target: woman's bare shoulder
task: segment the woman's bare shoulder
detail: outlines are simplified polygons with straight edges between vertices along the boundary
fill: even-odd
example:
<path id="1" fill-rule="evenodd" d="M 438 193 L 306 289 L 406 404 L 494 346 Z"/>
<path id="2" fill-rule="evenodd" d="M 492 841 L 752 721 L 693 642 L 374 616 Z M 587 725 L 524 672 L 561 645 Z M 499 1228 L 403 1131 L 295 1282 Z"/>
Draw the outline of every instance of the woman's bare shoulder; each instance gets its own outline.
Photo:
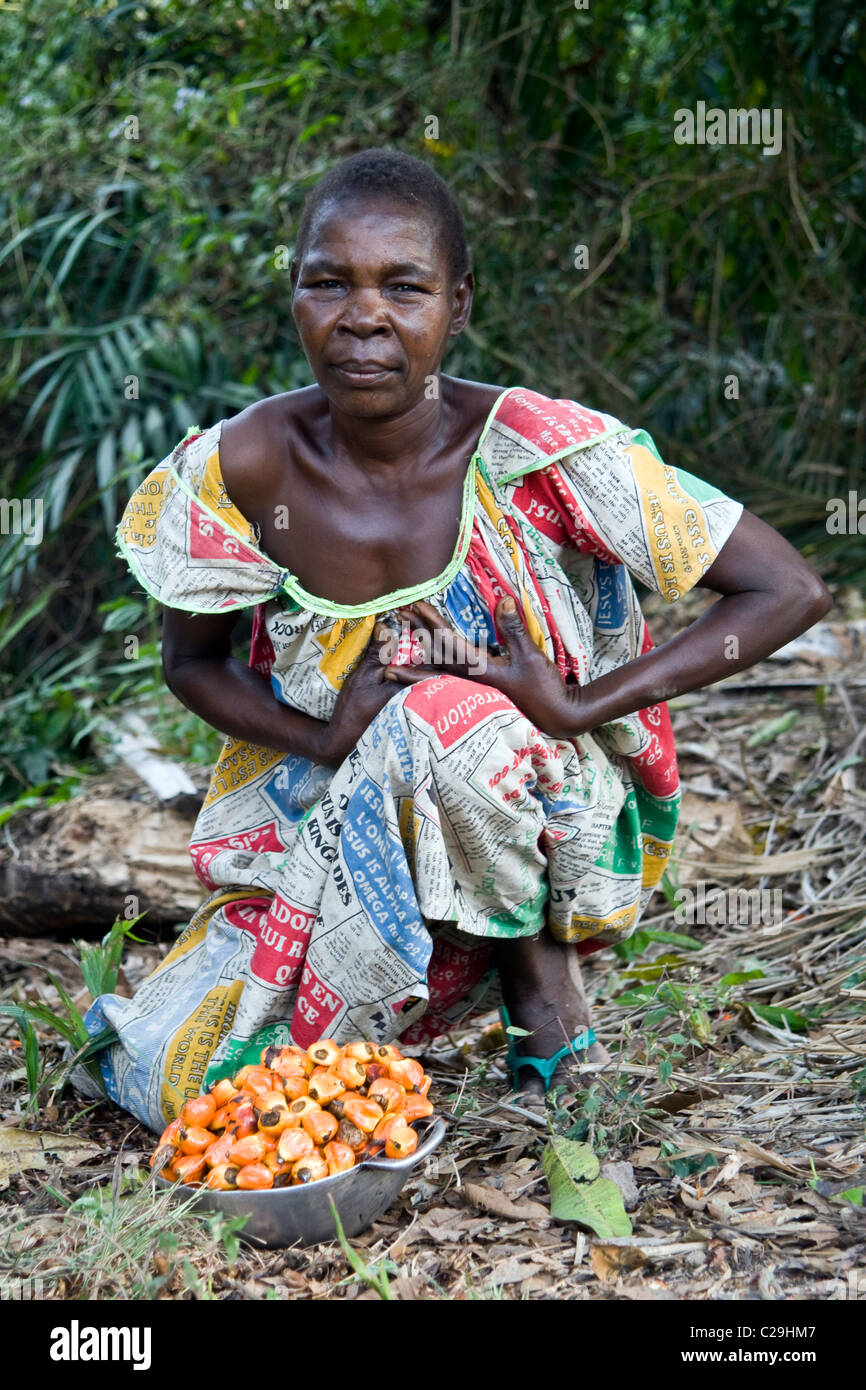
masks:
<path id="1" fill-rule="evenodd" d="M 318 386 L 310 386 L 264 398 L 224 421 L 220 435 L 220 467 L 224 483 L 230 496 L 241 507 L 269 494 L 275 480 L 282 476 L 291 453 L 291 439 L 293 431 L 311 418 L 322 402 L 322 393 Z"/>

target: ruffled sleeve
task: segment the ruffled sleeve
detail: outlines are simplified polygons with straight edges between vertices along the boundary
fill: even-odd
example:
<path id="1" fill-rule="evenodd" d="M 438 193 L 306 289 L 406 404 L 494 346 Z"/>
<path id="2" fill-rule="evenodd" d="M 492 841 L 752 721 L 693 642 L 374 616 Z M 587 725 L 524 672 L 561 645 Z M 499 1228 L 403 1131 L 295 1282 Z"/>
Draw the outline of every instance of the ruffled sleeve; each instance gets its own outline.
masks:
<path id="1" fill-rule="evenodd" d="M 219 444 L 222 421 L 205 431 L 192 431 L 152 470 L 130 498 L 117 529 L 118 549 L 143 588 L 163 605 L 191 612 L 205 613 L 261 604 L 281 591 L 284 572 L 258 548 L 256 531 L 227 496 L 220 471 Z"/>
<path id="2" fill-rule="evenodd" d="M 624 564 L 640 581 L 672 603 L 686 594 L 710 567 L 742 516 L 743 506 L 703 480 L 664 463 L 649 433 L 624 427 L 601 440 L 574 451 L 521 479 L 526 514 L 547 512 L 565 542 L 606 562 Z"/>

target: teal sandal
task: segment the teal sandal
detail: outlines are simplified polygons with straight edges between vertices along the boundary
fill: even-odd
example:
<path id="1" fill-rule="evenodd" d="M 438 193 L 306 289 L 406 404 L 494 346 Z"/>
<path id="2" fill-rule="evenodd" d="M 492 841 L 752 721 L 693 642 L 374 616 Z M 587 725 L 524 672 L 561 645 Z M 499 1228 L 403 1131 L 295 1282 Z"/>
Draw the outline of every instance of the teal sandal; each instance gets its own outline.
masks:
<path id="1" fill-rule="evenodd" d="M 556 1067 L 560 1061 L 569 1056 L 574 1056 L 576 1052 L 589 1048 L 596 1040 L 596 1035 L 593 1029 L 589 1028 L 577 1036 L 550 1058 L 541 1058 L 518 1054 L 513 1036 L 507 1031 L 512 1025 L 506 1008 L 503 1004 L 500 1009 L 500 1016 L 508 1047 L 506 1057 L 506 1063 L 513 1079 L 515 1095 L 520 1089 L 518 1072 L 520 1067 L 531 1066 L 542 1076 L 546 1091 L 550 1090 L 550 1082 Z"/>

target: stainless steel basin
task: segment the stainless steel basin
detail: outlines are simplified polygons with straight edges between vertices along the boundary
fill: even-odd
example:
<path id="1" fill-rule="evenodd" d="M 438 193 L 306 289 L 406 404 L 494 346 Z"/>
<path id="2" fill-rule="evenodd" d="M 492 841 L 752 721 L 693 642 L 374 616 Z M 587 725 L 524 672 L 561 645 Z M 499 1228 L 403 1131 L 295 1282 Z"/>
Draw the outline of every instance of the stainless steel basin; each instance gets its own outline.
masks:
<path id="1" fill-rule="evenodd" d="M 388 1209 L 396 1199 L 413 1169 L 438 1147 L 447 1131 L 444 1121 L 436 1117 L 427 1127 L 414 1154 L 402 1159 L 368 1158 L 346 1172 L 308 1184 L 255 1192 L 220 1192 L 204 1188 L 192 1189 L 156 1176 L 157 1186 L 170 1189 L 187 1200 L 194 1191 L 194 1205 L 205 1210 L 222 1212 L 229 1217 L 249 1217 L 239 1237 L 248 1244 L 267 1247 L 309 1246 L 336 1239 L 336 1229 L 330 1205 L 333 1198 L 346 1236 L 351 1237 L 363 1231 Z"/>

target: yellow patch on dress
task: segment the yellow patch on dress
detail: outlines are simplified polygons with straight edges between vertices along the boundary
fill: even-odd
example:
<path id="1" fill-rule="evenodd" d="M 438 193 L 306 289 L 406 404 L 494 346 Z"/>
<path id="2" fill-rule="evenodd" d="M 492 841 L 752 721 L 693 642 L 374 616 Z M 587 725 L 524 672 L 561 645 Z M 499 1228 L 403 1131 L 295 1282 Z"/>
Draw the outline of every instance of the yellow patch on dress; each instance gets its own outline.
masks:
<path id="1" fill-rule="evenodd" d="M 663 463 L 644 445 L 632 443 L 626 450 L 632 460 L 651 560 L 660 592 L 667 601 L 673 602 L 690 589 L 716 556 L 710 541 L 705 514 L 696 499 L 681 490 L 675 469 Z"/>
<path id="2" fill-rule="evenodd" d="M 559 941 L 568 943 L 582 941 L 597 936 L 603 932 L 608 933 L 624 934 L 630 932 L 637 920 L 637 903 L 603 918 L 573 916 L 569 925 L 565 926 L 554 921 L 548 921 L 552 935 Z"/>
<path id="3" fill-rule="evenodd" d="M 655 888 L 661 880 L 667 866 L 672 850 L 672 842 L 663 841 L 646 833 L 642 833 L 642 885 L 644 889 Z"/>
<path id="4" fill-rule="evenodd" d="M 168 1044 L 160 1096 L 161 1109 L 168 1123 L 175 1118 L 186 1100 L 200 1093 L 211 1057 L 219 1041 L 229 1029 L 237 1011 L 237 1006 L 244 989 L 244 980 L 235 980 L 229 985 L 215 985 L 180 1026 Z"/>
<path id="5" fill-rule="evenodd" d="M 323 649 L 323 655 L 319 662 L 319 670 L 335 691 L 339 691 L 348 675 L 368 645 L 376 619 L 375 614 L 357 618 L 337 618 L 328 631 L 316 634 L 315 640 Z"/>
<path id="6" fill-rule="evenodd" d="M 517 573 L 521 576 L 525 571 L 523 558 L 515 542 L 513 534 L 505 516 L 497 505 L 490 489 L 479 473 L 476 477 L 476 490 L 478 499 L 496 529 L 498 537 L 503 547 L 507 552 Z M 541 651 L 546 653 L 546 644 L 543 630 L 533 611 L 525 585 L 521 581 L 520 598 L 524 621 L 532 641 Z"/>
<path id="7" fill-rule="evenodd" d="M 228 497 L 222 476 L 218 449 L 208 456 L 198 495 L 202 504 L 217 514 L 226 525 L 250 544 L 257 544 L 255 529 Z"/>
<path id="8" fill-rule="evenodd" d="M 206 807 L 240 786 L 252 782 L 285 759 L 285 753 L 228 737 L 225 742 L 213 772 L 203 806 Z"/>
<path id="9" fill-rule="evenodd" d="M 168 468 L 156 467 L 145 479 L 131 496 L 120 521 L 119 534 L 124 544 L 142 549 L 152 549 L 156 540 L 156 526 L 172 486 Z"/>

